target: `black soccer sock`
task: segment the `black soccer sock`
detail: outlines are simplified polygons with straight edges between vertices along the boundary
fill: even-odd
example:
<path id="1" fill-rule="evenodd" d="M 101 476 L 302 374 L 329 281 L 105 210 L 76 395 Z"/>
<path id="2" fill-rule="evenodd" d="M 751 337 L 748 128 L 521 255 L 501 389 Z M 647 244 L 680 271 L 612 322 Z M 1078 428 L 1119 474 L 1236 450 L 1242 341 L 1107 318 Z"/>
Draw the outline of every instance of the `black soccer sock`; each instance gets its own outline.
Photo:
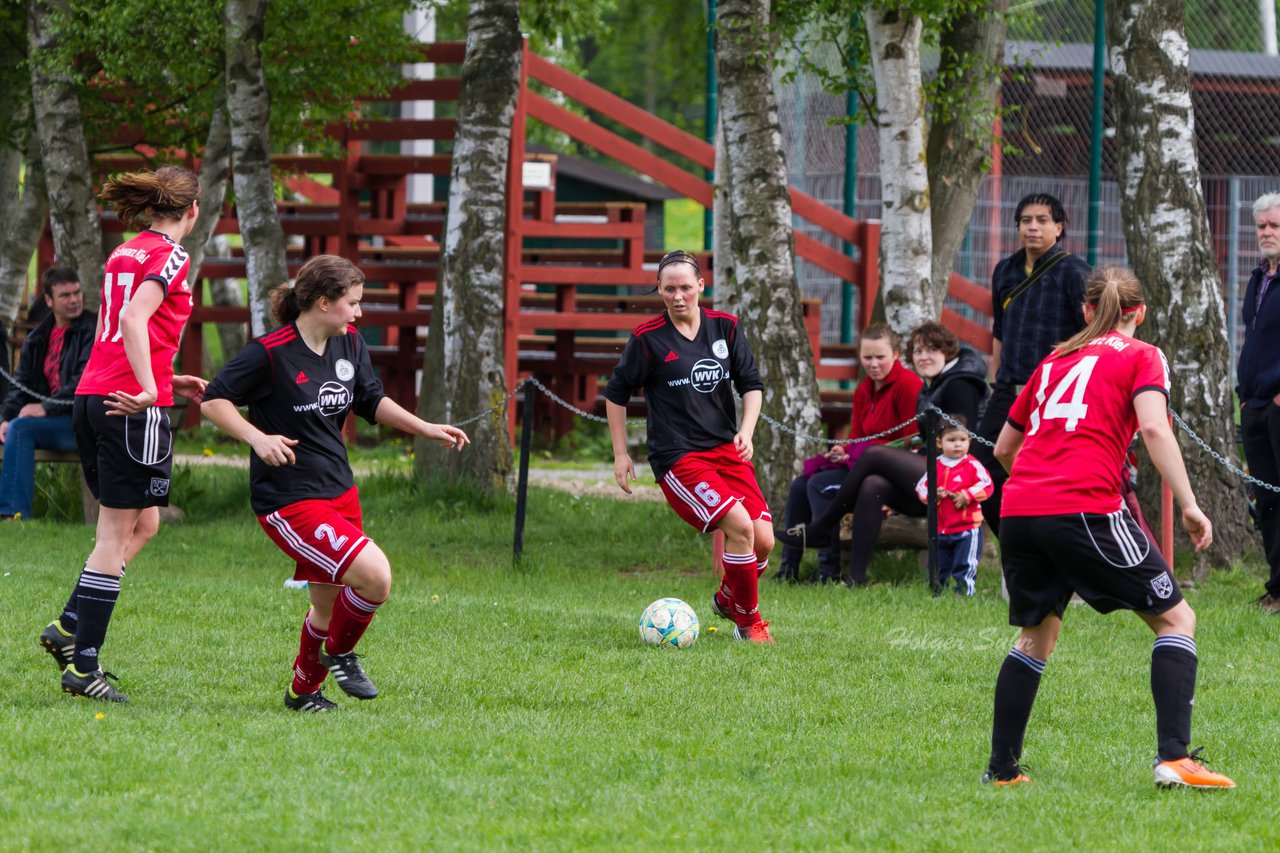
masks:
<path id="1" fill-rule="evenodd" d="M 1163 761 L 1178 760 L 1188 755 L 1194 694 L 1198 663 L 1195 641 L 1192 637 L 1179 634 L 1170 634 L 1157 637 L 1154 643 L 1151 662 L 1151 688 L 1155 704 L 1159 758 Z"/>
<path id="2" fill-rule="evenodd" d="M 61 629 L 68 635 L 74 635 L 76 631 L 77 619 L 77 603 L 79 592 L 79 578 L 57 620 Z M 87 568 L 87 559 L 82 569 Z"/>
<path id="3" fill-rule="evenodd" d="M 1018 773 L 1025 732 L 1046 662 L 1029 656 L 1015 648 L 1005 658 L 997 678 L 995 694 L 991 755 L 988 768 L 989 772 L 998 779 L 1011 779 Z"/>
<path id="4" fill-rule="evenodd" d="M 99 669 L 99 650 L 105 638 L 111 615 L 120 591 L 120 581 L 118 577 L 96 572 L 86 566 L 82 572 L 76 590 L 77 619 L 76 624 L 76 642 L 72 665 L 80 674 L 87 674 Z"/>

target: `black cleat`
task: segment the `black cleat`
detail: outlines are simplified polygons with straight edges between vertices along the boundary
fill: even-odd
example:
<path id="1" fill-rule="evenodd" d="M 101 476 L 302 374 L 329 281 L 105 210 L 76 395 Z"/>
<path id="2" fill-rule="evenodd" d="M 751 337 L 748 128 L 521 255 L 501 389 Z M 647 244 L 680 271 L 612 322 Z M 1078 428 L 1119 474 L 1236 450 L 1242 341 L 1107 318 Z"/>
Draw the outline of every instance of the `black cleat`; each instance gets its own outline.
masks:
<path id="1" fill-rule="evenodd" d="M 365 700 L 375 698 L 379 691 L 363 671 L 357 659 L 359 655 L 354 652 L 338 655 L 329 655 L 322 643 L 318 656 L 319 662 L 328 669 L 343 692 L 355 698 Z"/>
<path id="2" fill-rule="evenodd" d="M 335 703 L 327 699 L 319 688 L 313 692 L 294 696 L 292 689 L 287 689 L 284 699 L 285 708 L 294 711 L 312 713 L 322 713 L 337 710 L 339 706 Z"/>
<path id="3" fill-rule="evenodd" d="M 719 598 L 717 594 L 713 594 L 711 602 L 711 608 L 714 613 L 721 618 L 732 621 L 733 618 L 728 609 L 720 603 Z"/>
<path id="4" fill-rule="evenodd" d="M 75 645 L 75 636 L 63 633 L 57 619 L 43 629 L 38 638 L 39 643 L 56 661 L 60 673 L 72 662 Z"/>
<path id="5" fill-rule="evenodd" d="M 126 696 L 109 683 L 108 679 L 118 680 L 116 676 L 99 669 L 85 675 L 81 675 L 69 665 L 61 674 L 61 688 L 63 692 L 101 701 L 124 703 L 128 701 Z"/>

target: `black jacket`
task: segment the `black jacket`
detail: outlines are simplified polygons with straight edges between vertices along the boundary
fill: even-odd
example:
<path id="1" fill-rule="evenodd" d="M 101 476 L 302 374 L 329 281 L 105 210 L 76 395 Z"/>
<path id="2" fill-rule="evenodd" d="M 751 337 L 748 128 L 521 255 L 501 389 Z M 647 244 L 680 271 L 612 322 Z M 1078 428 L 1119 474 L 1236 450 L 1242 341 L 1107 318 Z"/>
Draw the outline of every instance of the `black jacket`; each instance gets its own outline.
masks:
<path id="1" fill-rule="evenodd" d="M 918 411 L 923 412 L 929 404 L 935 405 L 945 413 L 964 417 L 970 430 L 976 429 L 980 404 L 987 394 L 987 367 L 981 356 L 970 348 L 962 346 L 955 360 L 940 374 L 931 381 L 926 382 L 918 397 Z"/>
<path id="2" fill-rule="evenodd" d="M 1280 391 L 1280 297 L 1276 293 L 1280 288 L 1280 277 L 1273 280 L 1266 293 L 1260 311 L 1256 309 L 1257 294 L 1263 277 L 1263 267 L 1259 266 L 1253 272 L 1247 286 L 1243 302 L 1242 318 L 1245 326 L 1245 338 L 1237 363 L 1238 394 L 1240 403 L 1256 407 L 1265 407 Z"/>
<path id="3" fill-rule="evenodd" d="M 47 402 L 43 404 L 47 414 L 51 416 L 71 416 L 71 403 L 78 383 L 89 358 L 97 323 L 97 313 L 86 311 L 69 324 L 63 344 L 60 366 L 61 387 L 53 399 L 65 403 Z M 15 377 L 20 384 L 43 396 L 49 396 L 49 386 L 43 371 L 49 336 L 54 324 L 54 317 L 49 315 L 29 333 L 23 344 L 18 368 Z M 13 420 L 26 403 L 35 402 L 35 398 L 14 385 L 5 396 L 0 411 L 0 420 L 6 421 Z"/>

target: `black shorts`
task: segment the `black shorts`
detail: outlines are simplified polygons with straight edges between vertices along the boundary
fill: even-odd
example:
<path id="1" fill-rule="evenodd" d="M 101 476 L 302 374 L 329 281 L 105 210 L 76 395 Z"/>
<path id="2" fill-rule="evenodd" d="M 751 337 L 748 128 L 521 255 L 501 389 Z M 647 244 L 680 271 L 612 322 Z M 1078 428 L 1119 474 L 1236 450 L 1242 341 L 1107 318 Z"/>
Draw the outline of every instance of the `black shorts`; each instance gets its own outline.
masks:
<path id="1" fill-rule="evenodd" d="M 1153 616 L 1175 607 L 1184 598 L 1163 557 L 1143 533 L 1126 507 L 1109 514 L 1082 513 L 1033 517 L 1006 516 L 1001 519 L 1000 549 L 1009 595 L 1009 623 L 1018 627 L 1035 627 L 1053 612 L 1061 618 L 1073 592 L 1102 614 L 1122 608 Z"/>
<path id="2" fill-rule="evenodd" d="M 107 415 L 106 396 L 75 396 L 73 411 L 75 436 L 86 483 L 103 507 L 133 509 L 168 505 L 172 456 L 172 433 L 167 409 L 153 406 L 136 415 Z"/>

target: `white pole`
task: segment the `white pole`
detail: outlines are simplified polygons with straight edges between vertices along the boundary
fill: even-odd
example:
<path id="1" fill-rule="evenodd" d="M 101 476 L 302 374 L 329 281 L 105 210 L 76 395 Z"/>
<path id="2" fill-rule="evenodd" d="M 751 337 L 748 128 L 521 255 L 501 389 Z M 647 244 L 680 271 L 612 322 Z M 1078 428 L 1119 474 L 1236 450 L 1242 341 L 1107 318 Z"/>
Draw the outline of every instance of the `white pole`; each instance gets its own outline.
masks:
<path id="1" fill-rule="evenodd" d="M 435 42 L 435 27 L 434 10 L 429 6 L 404 13 L 404 29 L 423 44 Z M 427 203 L 433 201 L 433 176 L 428 174 L 415 174 L 408 176 L 407 199 L 409 203 Z M 434 119 L 434 101 L 404 101 L 401 116 L 408 119 Z M 428 156 L 434 154 L 434 140 L 406 140 L 401 143 L 401 153 Z M 424 80 L 434 78 L 435 69 L 433 63 L 417 63 L 404 66 L 404 78 Z"/>
<path id="2" fill-rule="evenodd" d="M 1263 51 L 1266 55 L 1277 56 L 1276 0 L 1258 0 L 1259 18 L 1262 37 Z"/>

